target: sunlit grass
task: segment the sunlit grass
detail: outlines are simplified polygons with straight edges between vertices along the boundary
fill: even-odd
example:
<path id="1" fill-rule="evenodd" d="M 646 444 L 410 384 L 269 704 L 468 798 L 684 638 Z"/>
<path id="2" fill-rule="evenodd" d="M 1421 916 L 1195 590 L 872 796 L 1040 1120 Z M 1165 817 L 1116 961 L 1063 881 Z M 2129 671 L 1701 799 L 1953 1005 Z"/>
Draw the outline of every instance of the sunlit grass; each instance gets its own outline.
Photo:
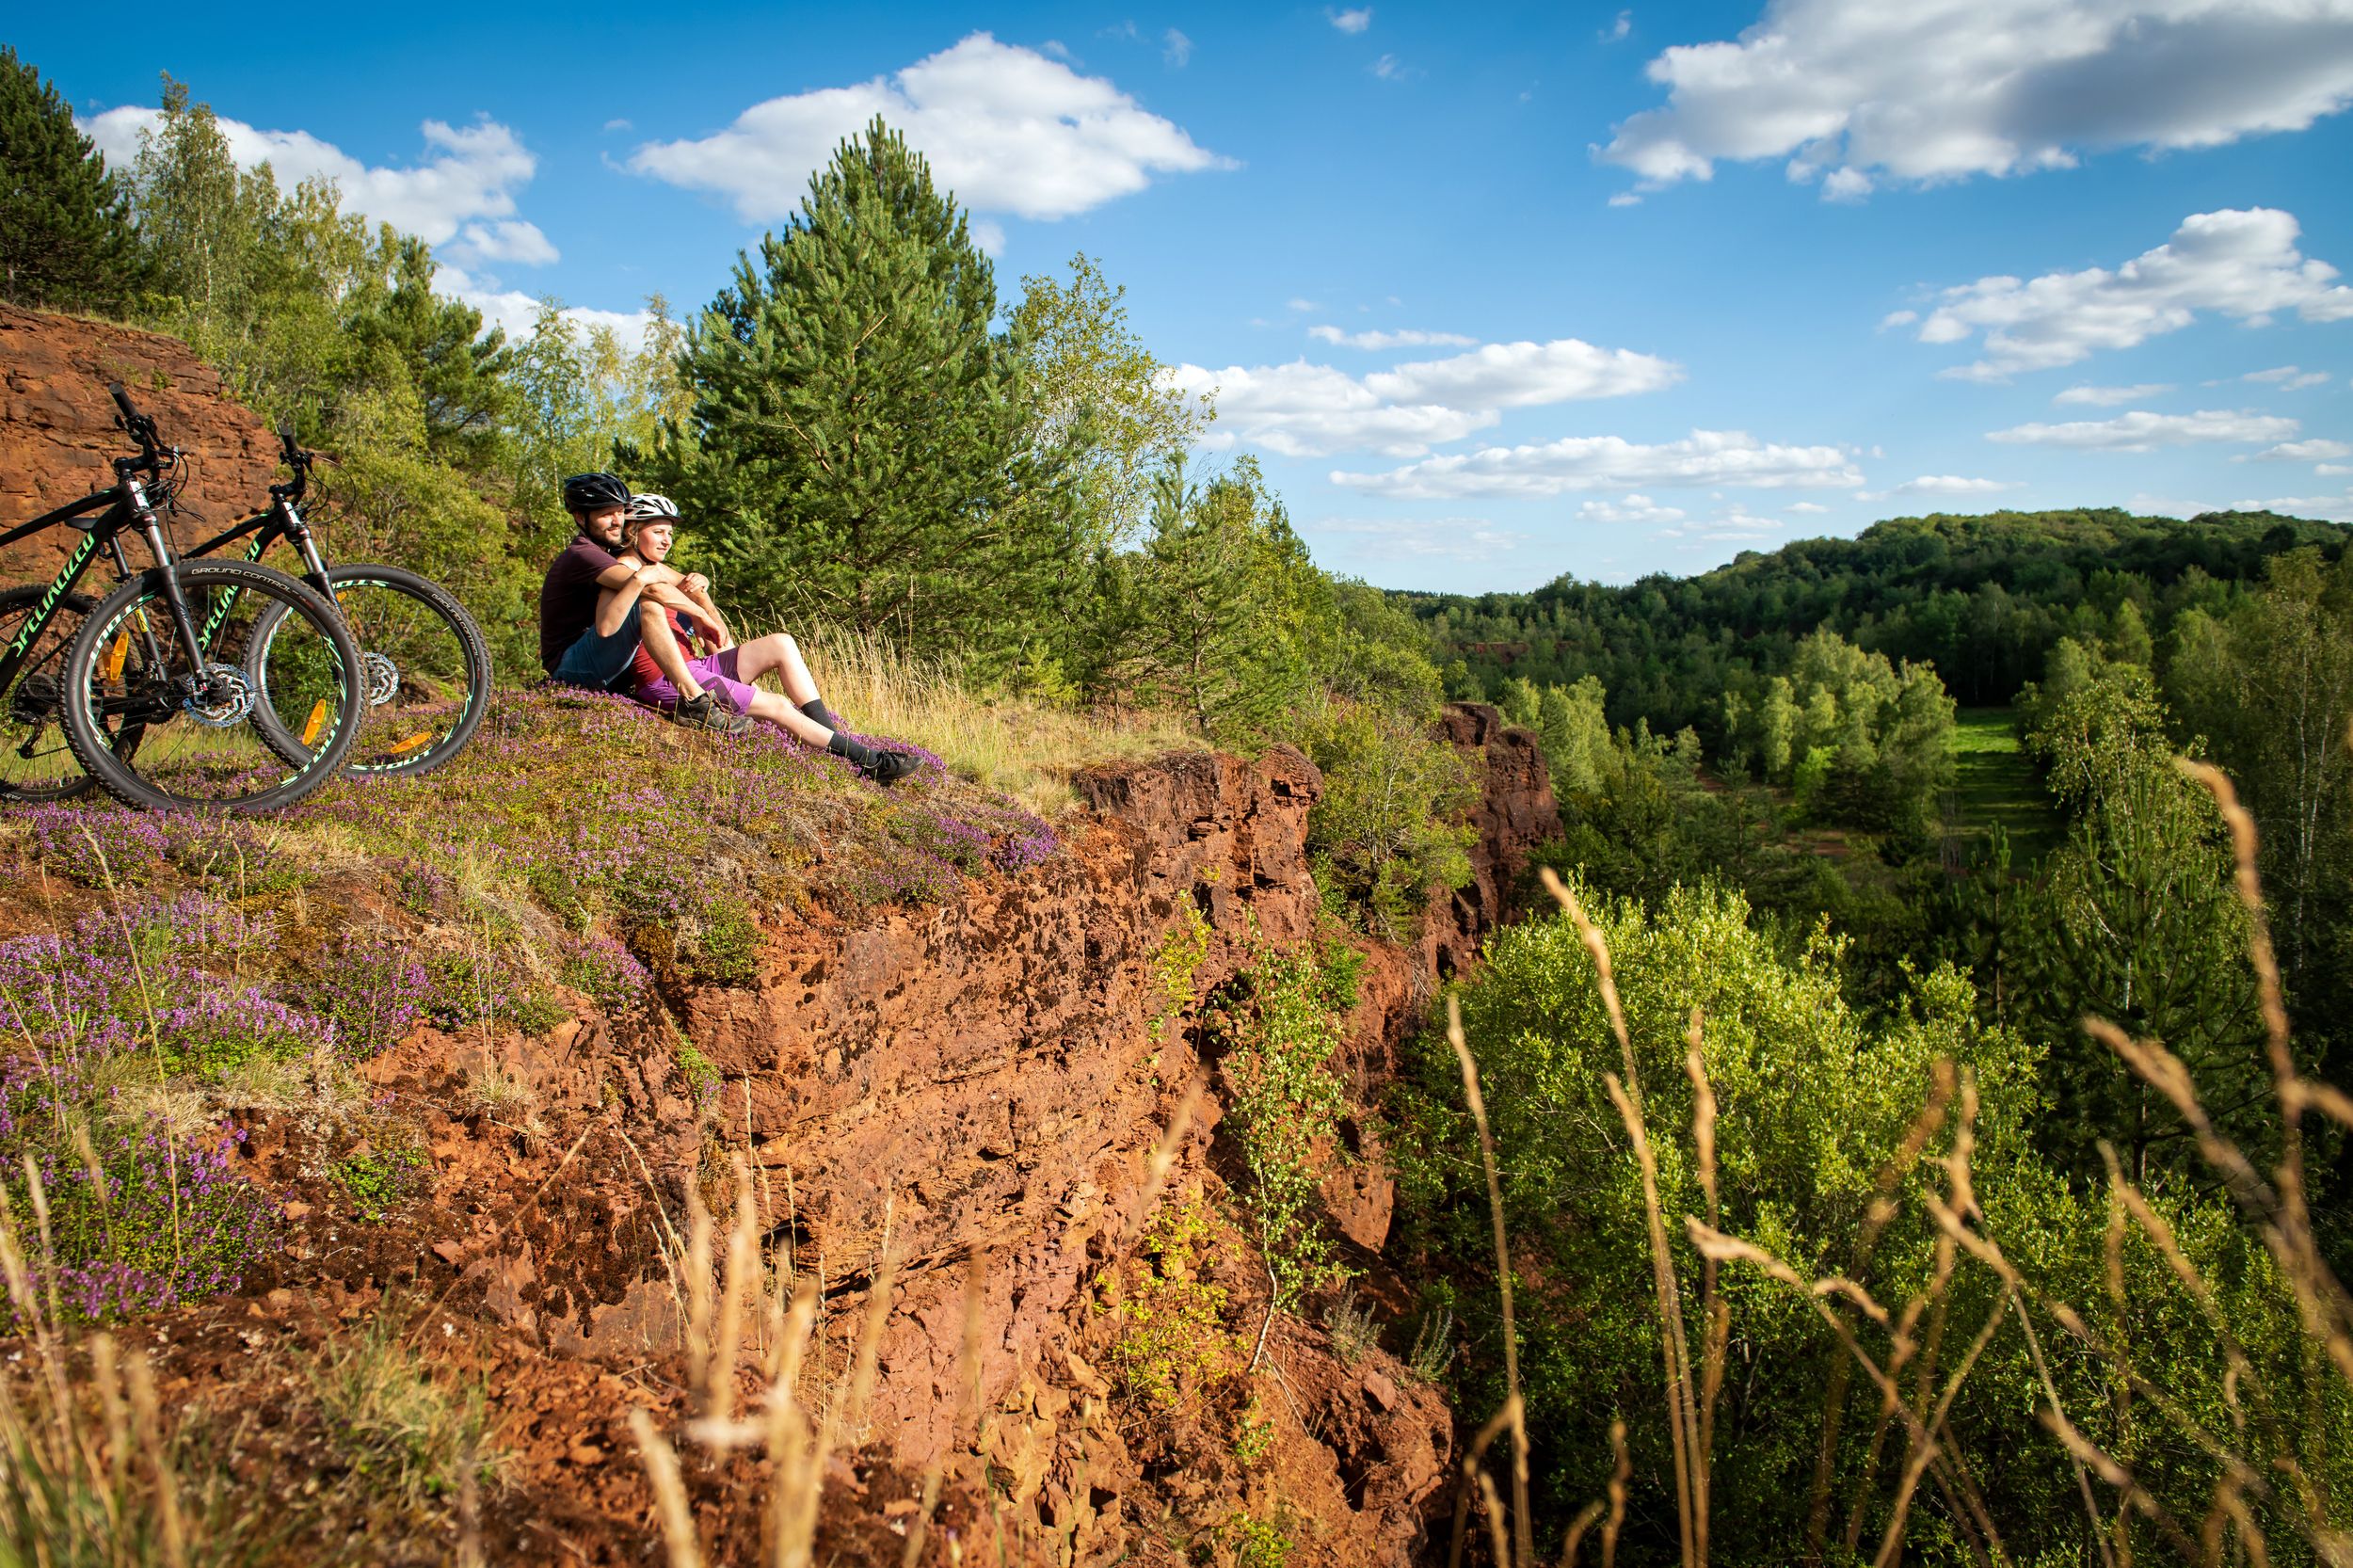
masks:
<path id="1" fill-rule="evenodd" d="M 2012 710 L 2006 707 L 1959 709 L 1951 742 L 1955 769 L 1951 796 L 1956 824 L 1964 839 L 1981 840 L 1992 826 L 2000 825 L 2009 837 L 2014 866 L 2029 866 L 2057 843 L 2059 827 L 2047 797 L 2020 746 Z"/>
<path id="2" fill-rule="evenodd" d="M 966 680 L 954 661 L 908 660 L 869 635 L 820 630 L 800 639 L 823 696 L 861 734 L 907 740 L 937 753 L 953 773 L 1007 794 L 1042 815 L 1054 816 L 1073 804 L 1069 777 L 1086 766 L 1203 747 L 1198 736 L 1167 713 L 1072 710 L 1027 698 L 984 696 Z"/>

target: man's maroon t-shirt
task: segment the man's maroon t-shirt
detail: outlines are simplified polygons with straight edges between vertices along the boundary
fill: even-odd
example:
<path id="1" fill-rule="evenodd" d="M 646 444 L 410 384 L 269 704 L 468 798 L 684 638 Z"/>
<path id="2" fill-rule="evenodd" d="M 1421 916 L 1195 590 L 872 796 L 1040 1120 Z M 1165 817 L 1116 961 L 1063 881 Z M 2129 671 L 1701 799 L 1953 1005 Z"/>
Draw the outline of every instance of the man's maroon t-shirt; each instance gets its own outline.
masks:
<path id="1" fill-rule="evenodd" d="M 567 649 L 594 624 L 599 595 L 595 579 L 619 563 L 609 552 L 584 536 L 576 538 L 553 559 L 544 579 L 539 607 L 542 668 L 552 675 Z"/>

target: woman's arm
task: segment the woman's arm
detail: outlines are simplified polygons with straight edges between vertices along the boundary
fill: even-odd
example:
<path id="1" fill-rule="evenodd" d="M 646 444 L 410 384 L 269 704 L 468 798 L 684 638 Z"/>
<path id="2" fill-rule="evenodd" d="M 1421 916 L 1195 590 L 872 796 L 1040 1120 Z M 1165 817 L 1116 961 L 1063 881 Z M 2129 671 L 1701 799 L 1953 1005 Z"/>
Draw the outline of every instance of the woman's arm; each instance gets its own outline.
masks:
<path id="1" fill-rule="evenodd" d="M 679 584 L 682 593 L 704 610 L 710 618 L 708 624 L 714 628 L 718 648 L 723 650 L 734 645 L 736 640 L 701 580 L 696 575 L 690 575 Z"/>
<path id="2" fill-rule="evenodd" d="M 671 582 L 645 584 L 643 594 L 648 600 L 675 610 L 683 617 L 705 629 L 712 637 L 724 639 L 727 635 L 725 624 L 716 612 L 683 593 Z"/>

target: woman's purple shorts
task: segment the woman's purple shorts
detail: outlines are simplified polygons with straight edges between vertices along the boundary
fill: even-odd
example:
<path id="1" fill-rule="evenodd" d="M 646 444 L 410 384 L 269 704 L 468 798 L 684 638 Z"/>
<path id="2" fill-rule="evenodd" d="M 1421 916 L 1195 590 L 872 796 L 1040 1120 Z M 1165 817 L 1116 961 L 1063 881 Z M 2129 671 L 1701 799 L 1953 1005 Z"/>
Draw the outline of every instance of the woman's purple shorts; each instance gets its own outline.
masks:
<path id="1" fill-rule="evenodd" d="M 701 685 L 739 714 L 748 712 L 756 688 L 738 678 L 738 648 L 731 647 L 719 652 L 688 662 L 687 667 Z M 675 709 L 681 699 L 679 690 L 666 677 L 661 676 L 640 684 L 632 695 L 637 702 L 664 710 Z"/>

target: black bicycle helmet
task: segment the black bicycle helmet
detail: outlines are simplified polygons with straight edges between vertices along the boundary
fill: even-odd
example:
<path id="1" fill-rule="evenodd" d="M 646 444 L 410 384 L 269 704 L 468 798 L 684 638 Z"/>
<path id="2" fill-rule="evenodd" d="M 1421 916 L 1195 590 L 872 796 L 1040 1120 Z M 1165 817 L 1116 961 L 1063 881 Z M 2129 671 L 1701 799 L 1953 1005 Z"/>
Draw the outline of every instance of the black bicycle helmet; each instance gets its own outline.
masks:
<path id="1" fill-rule="evenodd" d="M 564 481 L 562 494 L 565 510 L 578 516 L 614 507 L 625 507 L 632 499 L 632 491 L 618 477 L 610 473 L 599 472 L 573 475 Z"/>

